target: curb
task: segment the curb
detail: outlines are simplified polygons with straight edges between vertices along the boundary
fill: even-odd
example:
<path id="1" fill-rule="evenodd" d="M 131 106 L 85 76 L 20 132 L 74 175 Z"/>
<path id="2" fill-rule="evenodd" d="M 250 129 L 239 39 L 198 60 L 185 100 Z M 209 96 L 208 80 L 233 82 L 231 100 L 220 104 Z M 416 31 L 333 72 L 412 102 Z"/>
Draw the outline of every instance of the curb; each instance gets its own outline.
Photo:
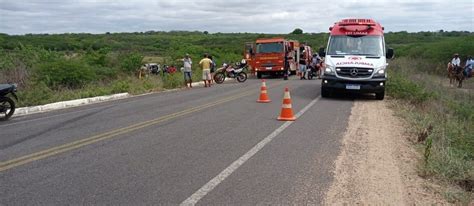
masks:
<path id="1" fill-rule="evenodd" d="M 89 104 L 107 101 L 119 99 L 122 99 L 130 96 L 130 94 L 128 93 L 120 93 L 118 94 L 117 94 L 102 96 L 88 98 L 65 101 L 64 101 L 43 105 L 17 108 L 13 116 L 21 116 L 25 115 L 38 113 L 50 111 L 67 108 L 79 106 Z"/>
<path id="2" fill-rule="evenodd" d="M 43 105 L 17 108 L 13 116 L 15 117 L 45 112 L 62 109 L 80 106 L 85 105 L 113 100 L 122 99 L 133 96 L 141 96 L 156 93 L 158 92 L 151 92 L 137 95 L 131 95 L 128 93 L 122 93 L 110 95 L 87 98 L 72 100 L 64 101 Z M 204 83 L 201 81 L 192 83 L 192 87 L 199 86 L 204 86 Z M 165 90 L 159 92 L 170 92 L 182 90 L 184 88 L 177 88 L 173 89 Z M 234 80 L 230 78 L 226 78 L 225 81 L 229 81 Z"/>

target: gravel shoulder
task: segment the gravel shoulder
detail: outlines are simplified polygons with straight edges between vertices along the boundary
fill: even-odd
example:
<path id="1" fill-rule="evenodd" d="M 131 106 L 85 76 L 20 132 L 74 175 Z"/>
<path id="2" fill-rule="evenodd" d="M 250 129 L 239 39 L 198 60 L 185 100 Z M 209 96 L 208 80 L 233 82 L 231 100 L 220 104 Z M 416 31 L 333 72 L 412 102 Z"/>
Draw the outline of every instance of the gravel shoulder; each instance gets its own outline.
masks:
<path id="1" fill-rule="evenodd" d="M 416 151 L 414 146 L 409 140 L 409 136 L 405 131 L 404 122 L 395 116 L 392 110 L 388 108 L 390 101 L 369 101 L 359 100 L 354 103 L 349 121 L 349 126 L 342 141 L 342 149 L 335 163 L 334 180 L 326 196 L 325 201 L 326 205 L 361 204 L 394 205 L 444 205 L 448 204 L 437 191 L 437 186 L 422 178 L 417 175 L 417 165 L 421 158 L 420 154 Z"/>

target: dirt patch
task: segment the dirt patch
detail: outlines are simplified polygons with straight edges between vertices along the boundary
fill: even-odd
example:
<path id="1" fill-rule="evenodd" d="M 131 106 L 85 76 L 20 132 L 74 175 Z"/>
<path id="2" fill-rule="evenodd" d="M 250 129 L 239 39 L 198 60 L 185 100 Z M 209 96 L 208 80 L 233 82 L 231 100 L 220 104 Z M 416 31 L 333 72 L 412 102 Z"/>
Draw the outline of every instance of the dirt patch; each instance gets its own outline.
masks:
<path id="1" fill-rule="evenodd" d="M 421 157 L 409 140 L 402 122 L 393 113 L 387 106 L 388 101 L 357 101 L 353 106 L 348 128 L 342 141 L 343 148 L 335 163 L 334 181 L 326 196 L 325 203 L 329 205 L 339 205 L 346 204 L 350 205 L 359 204 L 392 205 L 425 205 L 440 204 L 445 205 L 449 204 L 437 192 L 439 187 L 418 176 L 416 166 Z"/>

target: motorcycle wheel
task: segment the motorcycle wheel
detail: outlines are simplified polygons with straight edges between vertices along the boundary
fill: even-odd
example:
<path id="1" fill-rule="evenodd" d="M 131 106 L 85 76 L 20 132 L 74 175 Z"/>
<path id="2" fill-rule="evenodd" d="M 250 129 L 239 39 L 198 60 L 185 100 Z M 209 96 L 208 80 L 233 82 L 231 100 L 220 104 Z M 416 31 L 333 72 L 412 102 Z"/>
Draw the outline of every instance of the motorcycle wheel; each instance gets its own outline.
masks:
<path id="1" fill-rule="evenodd" d="M 8 120 L 13 114 L 15 110 L 15 102 L 11 99 L 8 97 L 0 97 L 0 121 Z"/>
<path id="2" fill-rule="evenodd" d="M 224 73 L 220 72 L 219 72 L 215 74 L 214 77 L 214 81 L 218 84 L 220 84 L 224 82 L 225 78 L 225 77 Z"/>
<path id="3" fill-rule="evenodd" d="M 237 74 L 236 78 L 238 82 L 245 82 L 247 79 L 247 74 L 243 72 L 242 72 L 238 74 Z"/>

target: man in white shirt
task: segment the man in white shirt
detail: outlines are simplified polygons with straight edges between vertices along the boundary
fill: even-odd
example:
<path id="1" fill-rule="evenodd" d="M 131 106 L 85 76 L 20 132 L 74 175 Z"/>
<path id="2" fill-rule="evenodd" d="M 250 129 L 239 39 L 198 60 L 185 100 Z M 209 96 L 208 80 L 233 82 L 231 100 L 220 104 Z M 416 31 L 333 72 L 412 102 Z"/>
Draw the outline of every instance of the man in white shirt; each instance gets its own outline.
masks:
<path id="1" fill-rule="evenodd" d="M 182 59 L 183 63 L 183 69 L 184 79 L 187 87 L 189 82 L 189 87 L 193 88 L 192 87 L 192 61 L 189 55 L 190 54 L 186 54 L 184 58 Z"/>
<path id="2" fill-rule="evenodd" d="M 455 55 L 454 53 L 454 56 L 451 62 L 452 66 L 455 68 L 460 67 L 460 61 L 461 63 L 459 56 L 460 55 L 456 53 Z"/>

